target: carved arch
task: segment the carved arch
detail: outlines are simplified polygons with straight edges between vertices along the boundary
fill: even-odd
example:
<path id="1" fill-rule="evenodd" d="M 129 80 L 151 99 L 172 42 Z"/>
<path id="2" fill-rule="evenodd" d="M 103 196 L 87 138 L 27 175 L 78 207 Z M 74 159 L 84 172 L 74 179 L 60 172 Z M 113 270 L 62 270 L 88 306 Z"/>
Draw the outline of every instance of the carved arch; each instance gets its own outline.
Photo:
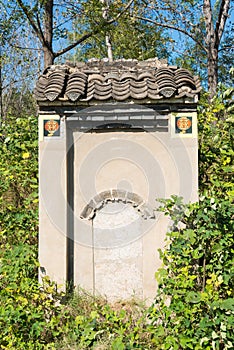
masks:
<path id="1" fill-rule="evenodd" d="M 82 220 L 83 219 L 90 220 L 94 218 L 97 210 L 105 206 L 109 202 L 117 202 L 130 203 L 140 214 L 144 219 L 156 218 L 153 209 L 147 204 L 144 201 L 140 196 L 135 193 L 130 192 L 123 190 L 112 189 L 110 190 L 104 191 L 98 194 L 92 199 L 90 201 L 84 208 L 80 216 Z"/>

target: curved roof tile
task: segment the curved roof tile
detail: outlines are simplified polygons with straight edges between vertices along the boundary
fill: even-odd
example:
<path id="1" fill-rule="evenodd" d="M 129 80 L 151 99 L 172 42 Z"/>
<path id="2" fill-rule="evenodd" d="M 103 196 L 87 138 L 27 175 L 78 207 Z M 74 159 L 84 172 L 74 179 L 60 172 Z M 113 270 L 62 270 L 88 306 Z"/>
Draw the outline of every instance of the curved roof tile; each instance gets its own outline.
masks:
<path id="1" fill-rule="evenodd" d="M 159 90 L 162 95 L 167 98 L 169 98 L 173 96 L 176 90 L 175 88 L 171 87 L 163 87 L 163 88 Z"/>
<path id="2" fill-rule="evenodd" d="M 126 80 L 137 80 L 138 78 L 137 74 L 136 73 L 126 72 L 122 74 L 121 73 L 120 79 L 121 81 Z"/>
<path id="3" fill-rule="evenodd" d="M 102 60 L 93 60 L 86 63 L 78 63 L 75 65 L 68 63 L 65 65 L 55 65 L 47 68 L 43 74 L 39 78 L 36 84 L 35 95 L 38 102 L 43 101 L 54 101 L 62 98 L 72 102 L 98 100 L 102 101 L 110 99 L 118 101 L 123 101 L 130 98 L 140 100 L 147 98 L 154 100 L 158 100 L 164 98 L 168 99 L 172 97 L 178 98 L 186 96 L 192 98 L 199 93 L 201 89 L 198 77 L 194 77 L 189 71 L 183 68 L 178 68 L 174 66 L 168 66 L 154 58 L 146 61 L 128 60 L 117 60 L 112 63 Z"/>
<path id="4" fill-rule="evenodd" d="M 94 73 L 95 74 L 92 74 L 88 75 L 88 81 L 97 81 L 104 82 L 105 79 L 104 78 L 102 75 Z"/>
<path id="5" fill-rule="evenodd" d="M 130 96 L 130 92 L 128 91 L 123 91 L 122 93 L 118 93 L 118 95 L 116 92 L 112 92 L 112 96 L 115 100 L 119 101 L 123 101 L 128 99 Z"/>
<path id="6" fill-rule="evenodd" d="M 54 71 L 49 75 L 47 85 L 45 88 L 45 92 L 44 93 L 48 100 L 53 101 L 59 97 L 62 93 L 64 86 L 66 73 L 63 71 Z"/>

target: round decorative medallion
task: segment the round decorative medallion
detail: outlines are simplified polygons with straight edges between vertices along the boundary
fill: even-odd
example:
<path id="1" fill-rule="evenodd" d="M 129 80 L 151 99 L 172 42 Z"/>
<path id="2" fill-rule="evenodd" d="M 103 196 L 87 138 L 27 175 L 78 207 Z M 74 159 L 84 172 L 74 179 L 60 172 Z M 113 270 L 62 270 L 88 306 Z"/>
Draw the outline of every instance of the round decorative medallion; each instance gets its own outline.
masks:
<path id="1" fill-rule="evenodd" d="M 52 119 L 53 120 L 50 120 L 46 122 L 44 127 L 47 132 L 48 132 L 48 136 L 53 136 L 53 135 L 59 128 L 59 123 L 56 121 Z"/>
<path id="2" fill-rule="evenodd" d="M 190 127 L 191 129 L 192 123 L 192 121 L 186 117 L 184 116 L 185 117 L 181 117 L 178 119 L 176 124 L 178 129 L 181 130 L 181 133 L 185 133 Z"/>

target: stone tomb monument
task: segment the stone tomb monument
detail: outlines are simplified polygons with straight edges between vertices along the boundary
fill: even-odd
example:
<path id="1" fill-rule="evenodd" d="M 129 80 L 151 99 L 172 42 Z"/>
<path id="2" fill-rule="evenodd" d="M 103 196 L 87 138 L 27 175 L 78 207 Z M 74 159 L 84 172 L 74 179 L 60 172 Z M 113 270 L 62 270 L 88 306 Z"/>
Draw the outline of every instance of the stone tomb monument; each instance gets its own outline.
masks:
<path id="1" fill-rule="evenodd" d="M 38 79 L 35 92 L 39 108 L 40 170 L 40 220 L 39 247 L 40 273 L 49 275 L 51 279 L 64 286 L 68 282 L 74 286 L 83 288 L 97 295 L 104 295 L 110 301 L 134 297 L 151 301 L 154 297 L 157 286 L 154 275 L 161 264 L 157 250 L 163 247 L 166 233 L 168 229 L 168 219 L 155 210 L 157 206 L 156 198 L 168 198 L 172 195 L 183 196 L 185 201 L 197 201 L 198 179 L 197 140 L 197 126 L 196 109 L 200 88 L 199 80 L 187 70 L 173 66 L 169 66 L 163 61 L 152 59 L 147 61 L 127 60 L 120 60 L 112 62 L 93 60 L 83 63 L 49 66 Z"/>

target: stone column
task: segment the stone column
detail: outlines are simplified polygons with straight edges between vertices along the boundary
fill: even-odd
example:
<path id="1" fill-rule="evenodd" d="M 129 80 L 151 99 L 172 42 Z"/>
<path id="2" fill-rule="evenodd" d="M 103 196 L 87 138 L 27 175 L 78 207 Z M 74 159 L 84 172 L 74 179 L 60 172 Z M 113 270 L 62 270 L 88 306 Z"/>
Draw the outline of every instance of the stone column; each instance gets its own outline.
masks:
<path id="1" fill-rule="evenodd" d="M 39 253 L 40 273 L 39 278 L 41 282 L 43 275 L 48 275 L 52 280 L 64 286 L 66 279 L 66 224 L 67 199 L 66 190 L 66 147 L 65 120 L 58 115 L 51 115 L 41 114 L 39 117 L 39 204 Z"/>

